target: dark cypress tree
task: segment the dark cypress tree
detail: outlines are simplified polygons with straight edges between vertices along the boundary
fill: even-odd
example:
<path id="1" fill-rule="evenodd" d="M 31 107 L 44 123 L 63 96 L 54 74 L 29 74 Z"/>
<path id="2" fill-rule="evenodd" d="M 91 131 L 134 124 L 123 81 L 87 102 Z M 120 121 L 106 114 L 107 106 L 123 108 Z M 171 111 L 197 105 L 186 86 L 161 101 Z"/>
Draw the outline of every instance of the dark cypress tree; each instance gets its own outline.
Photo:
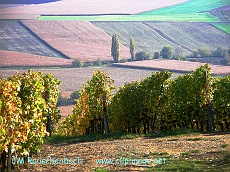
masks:
<path id="1" fill-rule="evenodd" d="M 113 34 L 112 41 L 111 54 L 115 62 L 118 63 L 119 62 L 120 50 L 119 43 L 119 39 L 117 34 L 115 34 L 114 36 Z"/>
<path id="2" fill-rule="evenodd" d="M 132 61 L 136 60 L 135 59 L 135 43 L 134 38 L 131 38 L 130 41 L 130 52 Z"/>

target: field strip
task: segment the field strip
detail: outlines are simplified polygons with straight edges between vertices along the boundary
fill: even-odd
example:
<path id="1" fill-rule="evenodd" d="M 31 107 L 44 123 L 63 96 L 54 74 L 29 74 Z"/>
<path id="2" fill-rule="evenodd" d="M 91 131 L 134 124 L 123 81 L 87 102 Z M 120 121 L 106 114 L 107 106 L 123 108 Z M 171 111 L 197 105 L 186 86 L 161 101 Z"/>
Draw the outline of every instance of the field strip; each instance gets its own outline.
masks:
<path id="1" fill-rule="evenodd" d="M 123 63 L 117 63 L 113 65 L 117 67 L 134 68 L 138 69 L 161 70 L 168 70 L 174 72 L 180 72 L 184 73 L 189 72 L 192 70 L 196 70 L 199 66 L 203 65 L 206 63 L 194 62 L 184 61 L 174 60 L 158 59 L 154 59 L 156 60 L 151 60 L 139 61 Z M 230 74 L 230 66 L 214 65 L 210 65 L 212 72 L 212 74 L 217 75 L 225 75 Z"/>
<path id="2" fill-rule="evenodd" d="M 92 23 L 84 21 L 50 21 L 30 20 L 26 20 L 22 22 L 43 40 L 56 49 L 73 59 L 78 57 L 84 61 L 94 61 L 100 58 L 100 60 L 112 60 L 111 53 L 111 47 L 112 37 L 103 30 L 93 25 Z M 120 43 L 121 58 L 129 57 L 130 55 L 129 49 L 121 44 Z"/>
<path id="3" fill-rule="evenodd" d="M 0 50 L 0 67 L 14 67 L 18 66 L 22 67 L 29 66 L 35 67 L 36 66 L 71 66 L 72 64 L 72 60 L 70 59 L 59 58 L 53 57 L 42 56 L 25 53 L 9 51 Z"/>
<path id="4" fill-rule="evenodd" d="M 44 69 L 35 69 L 35 71 L 40 71 L 46 73 L 51 73 L 58 79 L 62 81 L 60 87 L 60 91 L 63 92 L 71 92 L 82 89 L 82 84 L 86 84 L 87 81 L 90 80 L 93 74 L 93 71 L 100 70 L 106 72 L 108 76 L 112 76 L 111 77 L 114 81 L 114 86 L 117 88 L 124 85 L 125 83 L 133 81 L 138 81 L 147 77 L 151 76 L 152 72 L 156 72 L 156 70 L 151 70 L 135 69 L 116 67 L 91 67 L 89 68 L 66 68 Z M 10 69 L 0 68 L 0 76 L 6 78 L 14 74 L 18 71 L 20 73 L 26 72 L 28 70 L 24 69 L 20 69 L 22 70 L 16 69 Z M 177 77 L 182 73 L 173 73 L 172 78 L 171 76 L 172 79 Z"/>
<path id="5" fill-rule="evenodd" d="M 153 27 L 149 24 L 145 22 L 142 23 L 147 26 L 157 33 L 157 34 L 170 42 L 176 45 L 179 45 L 184 49 L 188 51 L 192 52 L 193 50 L 185 46 L 180 44 L 180 42 L 178 42 L 171 38 L 165 34 L 160 30 Z"/>
<path id="6" fill-rule="evenodd" d="M 20 21 L 20 24 L 28 31 L 39 40 L 45 45 L 53 51 L 56 51 L 58 55 L 59 54 L 60 54 L 62 58 L 63 57 L 67 59 L 71 59 L 70 58 L 58 50 L 53 47 L 45 41 L 42 39 L 28 27 L 27 26 L 23 24 L 24 23 Z"/>
<path id="7" fill-rule="evenodd" d="M 11 20 L 0 20 L 0 50 L 12 51 L 25 53 L 38 55 L 42 56 L 57 57 L 67 57 L 63 54 L 62 54 L 55 49 L 49 45 L 30 30 L 26 27 L 19 21 Z"/>

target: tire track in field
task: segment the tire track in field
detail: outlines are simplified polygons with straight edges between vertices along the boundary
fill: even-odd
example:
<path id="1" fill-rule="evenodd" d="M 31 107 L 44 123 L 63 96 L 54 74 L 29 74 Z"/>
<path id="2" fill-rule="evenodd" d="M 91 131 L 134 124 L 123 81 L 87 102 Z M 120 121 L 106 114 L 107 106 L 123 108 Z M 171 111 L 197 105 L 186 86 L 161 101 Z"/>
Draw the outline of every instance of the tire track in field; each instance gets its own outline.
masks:
<path id="1" fill-rule="evenodd" d="M 161 37 L 174 44 L 179 45 L 184 49 L 188 51 L 193 52 L 193 50 L 183 45 L 182 45 L 176 41 L 172 39 L 161 31 L 161 30 L 155 28 L 149 24 L 145 22 L 142 22 L 142 24 L 148 27 L 154 31 Z"/>

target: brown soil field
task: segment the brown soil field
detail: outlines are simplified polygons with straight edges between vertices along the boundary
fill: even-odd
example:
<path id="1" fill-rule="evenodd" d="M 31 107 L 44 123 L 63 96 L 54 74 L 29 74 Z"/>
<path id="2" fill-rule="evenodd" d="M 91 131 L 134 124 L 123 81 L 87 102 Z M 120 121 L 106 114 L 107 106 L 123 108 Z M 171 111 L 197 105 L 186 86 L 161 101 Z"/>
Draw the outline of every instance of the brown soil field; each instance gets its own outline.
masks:
<path id="1" fill-rule="evenodd" d="M 59 58 L 42 56 L 17 52 L 8 51 L 0 50 L 0 67 L 19 66 L 59 66 L 71 66 L 73 60 L 69 59 Z"/>
<path id="2" fill-rule="evenodd" d="M 26 20 L 22 22 L 33 31 L 33 32 L 50 45 L 64 54 L 71 58 L 79 58 L 85 61 L 94 61 L 99 58 L 102 60 L 112 60 L 111 53 L 111 46 L 112 38 L 106 32 L 89 22 L 85 21 L 48 21 L 30 20 Z M 126 58 L 130 56 L 130 53 L 128 48 L 120 44 L 120 52 L 121 58 Z"/>
<path id="3" fill-rule="evenodd" d="M 54 2 L 41 4 L 32 4 L 26 5 L 7 8 L 6 9 L 7 5 L 1 6 L 5 8 L 0 8 L 0 19 L 11 19 L 9 18 L 26 19 L 36 17 L 33 19 L 37 19 L 37 15 L 71 15 L 92 14 L 133 14 L 160 8 L 173 5 L 180 3 L 186 2 L 187 0 L 143 0 L 142 1 L 136 0 L 123 0 L 118 2 L 118 0 L 109 0 L 111 1 L 103 0 L 64 0 Z"/>
<path id="4" fill-rule="evenodd" d="M 196 70 L 199 66 L 203 65 L 206 63 L 194 62 L 185 61 L 173 60 L 159 59 L 155 59 L 153 60 L 138 61 L 123 63 L 119 63 L 115 64 L 115 66 L 122 67 L 141 68 L 143 69 L 143 68 L 155 70 L 167 70 L 177 72 L 188 72 L 192 70 Z M 209 64 L 210 68 L 211 66 L 212 74 L 217 75 L 223 75 L 230 74 L 230 66 L 214 65 Z"/>
<path id="5" fill-rule="evenodd" d="M 157 71 L 155 70 L 154 70 L 132 69 L 128 68 L 108 67 L 94 67 L 90 68 L 66 68 L 44 69 L 35 69 L 35 71 L 40 71 L 46 73 L 51 73 L 57 78 L 62 81 L 61 85 L 60 86 L 60 91 L 63 92 L 72 92 L 76 90 L 80 90 L 82 88 L 82 84 L 85 84 L 92 77 L 93 73 L 93 71 L 100 70 L 105 71 L 109 77 L 110 75 L 113 80 L 114 80 L 114 84 L 116 88 L 123 85 L 127 82 L 136 81 L 151 76 L 151 73 Z M 18 71 L 20 73 L 26 72 L 28 70 L 17 70 L 7 69 L 3 69 L 1 70 L 0 71 L 0 76 L 6 78 L 14 74 Z M 172 74 L 172 78 L 178 77 L 181 74 L 177 73 Z"/>
<path id="6" fill-rule="evenodd" d="M 29 171 L 33 172 L 42 171 L 50 172 L 71 171 L 91 172 L 100 167 L 104 169 L 116 171 L 144 171 L 155 166 L 154 159 L 158 157 L 166 157 L 165 166 L 167 167 L 168 158 L 175 159 L 182 159 L 189 162 L 189 160 L 203 160 L 210 163 L 216 159 L 221 151 L 230 151 L 230 134 L 214 135 L 192 134 L 194 135 L 178 136 L 172 136 L 161 138 L 155 138 L 141 137 L 133 139 L 124 139 L 108 141 L 101 141 L 67 144 L 55 144 L 57 145 L 44 144 L 39 154 L 33 157 L 33 159 L 39 160 L 43 158 L 50 160 L 50 156 L 54 159 L 61 159 L 66 158 L 70 160 L 76 160 L 76 165 L 72 164 L 28 164 L 27 169 L 23 168 L 19 171 Z M 120 161 L 121 158 L 140 159 L 148 159 L 152 160 L 152 163 L 144 165 L 132 165 L 130 162 L 124 166 L 124 162 Z M 113 160 L 113 164 L 108 165 L 97 164 L 95 161 L 99 159 L 108 159 Z M 221 145 L 228 144 L 224 149 Z M 115 164 L 116 160 L 121 163 L 117 165 Z M 160 153 L 166 153 L 166 155 L 160 156 Z M 202 171 L 207 171 L 206 166 L 205 169 L 199 169 Z M 215 167 L 209 170 L 215 171 Z M 196 140 L 193 138 L 199 138 Z"/>
<path id="7" fill-rule="evenodd" d="M 71 105 L 67 106 L 59 106 L 58 109 L 60 110 L 60 114 L 62 119 L 66 117 L 70 114 L 72 113 L 72 108 L 73 110 L 74 105 Z"/>

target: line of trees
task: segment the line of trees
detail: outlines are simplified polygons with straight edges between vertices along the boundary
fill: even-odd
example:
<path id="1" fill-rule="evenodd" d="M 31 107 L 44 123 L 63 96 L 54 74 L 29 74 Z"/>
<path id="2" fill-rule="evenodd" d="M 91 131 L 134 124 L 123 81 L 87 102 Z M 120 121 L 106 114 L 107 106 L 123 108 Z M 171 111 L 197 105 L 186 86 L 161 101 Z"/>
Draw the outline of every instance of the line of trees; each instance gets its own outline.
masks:
<path id="1" fill-rule="evenodd" d="M 111 132 L 119 131 L 137 133 L 149 133 L 155 131 L 159 132 L 168 131 L 180 128 L 193 129 L 210 132 L 219 131 L 230 131 L 230 75 L 220 78 L 212 77 L 209 66 L 207 64 L 188 74 L 184 74 L 173 80 L 170 79 L 172 73 L 167 71 L 154 73 L 149 77 L 139 81 L 128 83 L 121 87 L 115 94 L 111 94 L 113 81 L 104 72 L 98 71 L 94 74 L 93 78 L 85 85 L 80 93 L 80 97 L 76 104 L 72 115 L 70 115 L 60 124 L 58 134 L 69 135 L 102 133 L 106 132 L 105 124 L 108 115 L 108 121 Z M 100 95 L 102 95 L 103 90 L 107 92 L 104 107 L 103 100 Z"/>
<path id="2" fill-rule="evenodd" d="M 58 97 L 58 87 L 61 82 L 52 76 L 54 75 L 50 74 L 45 75 L 40 72 L 27 71 L 29 72 L 21 74 L 16 74 L 12 76 L 7 79 L 0 78 L 0 150 L 3 172 L 7 165 L 7 171 L 11 171 L 11 165 L 12 153 L 16 156 L 25 156 L 29 154 L 34 153 L 39 150 L 45 136 L 52 135 L 52 129 L 57 122 L 60 118 L 59 111 L 56 106 Z M 8 159 L 6 161 L 6 155 L 8 155 Z"/>
<path id="3" fill-rule="evenodd" d="M 181 47 L 179 46 L 176 48 L 174 54 L 171 46 L 164 46 L 160 52 L 154 52 L 154 55 L 152 56 L 148 53 L 144 51 L 136 52 L 136 49 L 135 42 L 134 38 L 130 38 L 130 47 L 129 45 L 130 52 L 130 59 L 131 61 L 138 60 L 136 61 L 143 60 L 156 59 L 161 58 L 165 59 L 186 60 L 186 57 L 184 56 L 181 55 Z M 221 64 L 228 65 L 230 64 L 230 48 L 226 49 L 219 47 L 214 51 L 210 51 L 209 49 L 202 47 L 204 48 L 200 48 L 196 51 L 192 51 L 194 52 L 189 56 L 187 56 L 188 58 L 190 57 L 194 58 L 209 57 L 219 57 L 224 58 L 221 62 Z M 119 62 L 120 55 L 119 40 L 118 35 L 116 34 L 112 36 L 112 41 L 111 54 L 113 58 L 116 63 Z"/>

